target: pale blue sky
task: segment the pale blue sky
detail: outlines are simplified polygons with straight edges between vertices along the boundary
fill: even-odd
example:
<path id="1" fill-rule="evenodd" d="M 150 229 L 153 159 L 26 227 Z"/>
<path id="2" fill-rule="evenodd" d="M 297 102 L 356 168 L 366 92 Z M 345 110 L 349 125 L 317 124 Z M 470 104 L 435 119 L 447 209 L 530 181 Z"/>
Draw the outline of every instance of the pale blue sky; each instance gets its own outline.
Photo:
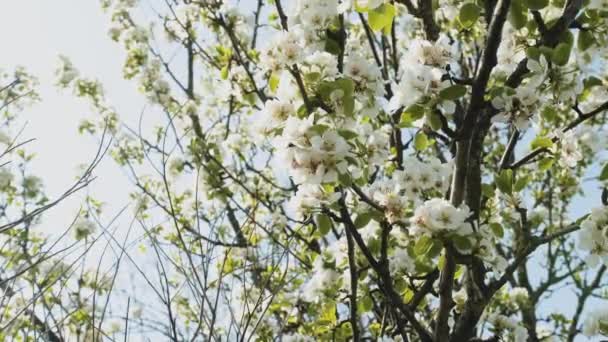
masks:
<path id="1" fill-rule="evenodd" d="M 18 65 L 22 65 L 39 78 L 42 102 L 24 111 L 23 118 L 28 121 L 23 137 L 37 139 L 28 146 L 29 151 L 36 152 L 37 156 L 33 164 L 33 171 L 44 180 L 48 195 L 53 198 L 69 187 L 78 173 L 78 165 L 89 161 L 94 156 L 98 143 L 89 136 L 81 136 L 76 131 L 81 118 L 95 114 L 87 104 L 73 96 L 69 90 L 62 91 L 54 87 L 54 70 L 59 53 L 68 56 L 84 75 L 96 77 L 105 85 L 107 96 L 123 116 L 128 117 L 141 111 L 143 101 L 134 84 L 123 80 L 120 72 L 124 58 L 124 50 L 107 36 L 109 19 L 101 10 L 98 0 L 33 0 L 21 1 L 1 0 L 0 5 L 0 28 L 4 48 L 0 56 L 0 67 L 9 70 Z M 126 190 L 128 183 L 122 172 L 108 157 L 94 173 L 98 178 L 91 187 L 91 192 L 98 198 L 108 203 L 108 214 L 127 204 Z M 60 205 L 45 215 L 45 229 L 61 229 L 67 226 L 78 209 L 82 196 L 76 196 Z"/>

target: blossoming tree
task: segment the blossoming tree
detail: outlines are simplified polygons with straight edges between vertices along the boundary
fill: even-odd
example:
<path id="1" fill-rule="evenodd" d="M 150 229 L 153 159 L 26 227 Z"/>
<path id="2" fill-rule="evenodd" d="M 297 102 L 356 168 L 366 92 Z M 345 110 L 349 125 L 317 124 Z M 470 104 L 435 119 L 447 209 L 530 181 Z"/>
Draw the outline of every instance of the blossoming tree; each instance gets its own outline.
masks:
<path id="1" fill-rule="evenodd" d="M 125 119 L 139 114 L 117 112 L 98 81 L 77 71 L 68 58 L 62 58 L 58 73 L 59 85 L 90 101 L 96 115 L 82 122 L 81 131 L 96 135 L 103 126 L 114 136 L 111 155 L 131 175 L 135 212 L 156 267 L 135 267 L 141 291 L 127 293 L 144 307 L 136 316 L 122 315 L 124 336 L 160 335 L 171 341 L 265 341 L 370 340 L 393 341 L 572 341 L 580 337 L 608 334 L 608 309 L 590 310 L 592 301 L 604 308 L 608 246 L 608 195 L 583 193 L 583 179 L 592 179 L 598 189 L 608 177 L 608 167 L 602 165 L 608 93 L 607 68 L 608 6 L 603 0 L 313 0 L 271 1 L 169 0 L 162 2 L 102 0 L 111 22 L 110 37 L 125 48 L 124 78 L 133 80 L 150 102 L 136 128 Z M 543 305 L 568 292 L 573 307 Z M 583 194 L 585 215 L 574 216 L 572 207 L 580 207 Z M 119 308 L 125 303 L 116 299 L 109 304 Z"/>
<path id="2" fill-rule="evenodd" d="M 91 297 L 103 298 L 110 285 L 106 275 L 95 269 L 85 269 L 83 259 L 93 244 L 91 240 L 83 244 L 81 240 L 90 236 L 96 225 L 79 214 L 73 223 L 58 235 L 50 234 L 51 228 L 41 220 L 42 214 L 73 194 L 86 187 L 92 181 L 92 171 L 103 154 L 103 148 L 71 187 L 55 198 L 47 198 L 41 178 L 31 174 L 31 164 L 34 154 L 27 151 L 34 139 L 26 139 L 27 127 L 20 116 L 24 108 L 39 101 L 40 97 L 37 91 L 38 80 L 21 67 L 12 72 L 0 70 L 0 271 L 0 341 L 41 341 L 64 342 L 64 331 L 70 331 L 78 338 L 90 335 L 90 319 L 83 320 L 88 324 L 82 330 L 82 321 L 77 317 L 88 317 L 92 307 Z M 64 238 L 71 230 L 77 239 L 68 241 Z"/>

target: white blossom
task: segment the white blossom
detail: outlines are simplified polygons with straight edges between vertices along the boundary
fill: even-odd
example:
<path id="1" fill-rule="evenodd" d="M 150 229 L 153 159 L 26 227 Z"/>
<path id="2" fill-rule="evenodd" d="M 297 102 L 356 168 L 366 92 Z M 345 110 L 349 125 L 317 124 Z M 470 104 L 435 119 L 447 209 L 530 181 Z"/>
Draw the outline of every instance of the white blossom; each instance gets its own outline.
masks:
<path id="1" fill-rule="evenodd" d="M 88 219 L 83 217 L 79 217 L 74 223 L 72 228 L 74 237 L 76 240 L 80 240 L 84 239 L 88 237 L 96 231 L 96 226 L 93 222 Z"/>
<path id="2" fill-rule="evenodd" d="M 585 336 L 590 337 L 600 335 L 604 335 L 608 334 L 608 310 L 605 308 L 597 308 L 588 314 L 585 319 L 583 323 L 583 327 L 582 332 Z"/>
<path id="3" fill-rule="evenodd" d="M 438 233 L 443 232 L 456 232 L 460 230 L 465 230 L 469 225 L 466 221 L 470 214 L 468 207 L 464 206 L 458 208 L 454 207 L 451 203 L 444 199 L 438 198 L 434 198 L 425 202 L 415 210 L 414 216 L 412 220 L 416 228 L 415 233 L 420 232 Z"/>
<path id="4" fill-rule="evenodd" d="M 593 208 L 590 215 L 581 223 L 578 235 L 578 246 L 580 249 L 589 253 L 586 260 L 587 264 L 592 267 L 596 266 L 601 259 L 605 265 L 608 263 L 608 209 L 604 207 Z"/>

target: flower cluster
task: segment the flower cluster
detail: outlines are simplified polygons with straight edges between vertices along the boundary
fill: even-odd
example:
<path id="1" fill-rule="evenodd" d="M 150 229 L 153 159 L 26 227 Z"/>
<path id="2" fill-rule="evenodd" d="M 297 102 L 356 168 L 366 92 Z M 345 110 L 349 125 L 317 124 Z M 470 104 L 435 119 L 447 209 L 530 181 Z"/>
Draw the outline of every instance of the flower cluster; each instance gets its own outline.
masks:
<path id="1" fill-rule="evenodd" d="M 281 150 L 284 162 L 291 166 L 290 173 L 297 184 L 315 184 L 332 183 L 337 181 L 339 174 L 345 174 L 348 166 L 345 158 L 350 155 L 350 147 L 344 138 L 334 131 L 326 129 L 322 126 L 313 124 L 313 115 L 305 119 L 299 119 L 295 117 L 291 117 L 286 121 L 281 138 L 282 142 Z"/>
<path id="2" fill-rule="evenodd" d="M 598 308 L 589 313 L 585 319 L 583 325 L 582 331 L 585 336 L 590 337 L 601 335 L 608 336 L 608 311 L 604 308 Z"/>
<path id="3" fill-rule="evenodd" d="M 563 134 L 561 131 L 558 135 L 561 147 L 560 150 L 560 157 L 559 162 L 562 166 L 571 168 L 574 167 L 583 159 L 582 146 L 579 145 L 578 140 L 578 135 L 573 131 L 571 130 Z"/>
<path id="4" fill-rule="evenodd" d="M 403 218 L 404 210 L 410 207 L 411 204 L 415 205 L 419 205 L 426 199 L 436 196 L 441 196 L 447 189 L 451 167 L 451 163 L 441 163 L 437 158 L 430 158 L 426 163 L 416 158 L 410 157 L 404 159 L 404 166 L 403 170 L 396 170 L 390 178 L 379 180 L 374 183 L 368 188 L 372 199 L 385 208 L 386 214 L 389 221 L 395 221 Z"/>
<path id="5" fill-rule="evenodd" d="M 14 180 L 14 176 L 12 172 L 5 166 L 0 168 L 0 189 L 4 189 L 10 185 L 13 181 Z"/>
<path id="6" fill-rule="evenodd" d="M 423 203 L 423 205 L 417 208 L 412 219 L 414 226 L 412 233 L 418 235 L 426 233 L 434 234 L 447 233 L 454 233 L 460 235 L 467 235 L 472 232 L 470 224 L 466 222 L 470 214 L 469 208 L 463 205 L 459 208 L 454 207 L 449 201 L 439 198 L 434 198 Z"/>
<path id="7" fill-rule="evenodd" d="M 494 333 L 498 336 L 509 335 L 514 342 L 524 342 L 528 339 L 528 334 L 526 329 L 518 320 L 511 318 L 507 316 L 496 313 L 493 313 L 488 316 L 487 321 L 493 325 Z"/>
<path id="8" fill-rule="evenodd" d="M 75 240 L 80 240 L 84 239 L 88 237 L 96 231 L 96 226 L 93 222 L 86 218 L 80 217 L 74 222 L 72 229 Z"/>
<path id="9" fill-rule="evenodd" d="M 527 82 L 515 89 L 507 87 L 500 90 L 492 99 L 492 106 L 500 112 L 491 119 L 495 122 L 511 123 L 520 130 L 528 128 L 530 120 L 537 110 L 540 103 L 540 97 L 538 89 L 544 81 L 548 69 L 546 60 L 542 55 L 539 60 L 529 59 L 527 63 L 527 67 L 530 71 L 530 75 Z"/>
<path id="10" fill-rule="evenodd" d="M 333 286 L 335 285 L 340 276 L 331 265 L 327 265 L 322 255 L 315 259 L 313 267 L 313 275 L 302 287 L 301 291 L 303 299 L 308 302 L 316 302 L 324 292 L 329 290 Z"/>
<path id="11" fill-rule="evenodd" d="M 581 224 L 578 239 L 580 249 L 589 253 L 586 259 L 587 264 L 594 268 L 601 260 L 604 264 L 608 264 L 608 208 L 604 207 L 599 207 L 593 209 L 589 215 Z"/>
<path id="12" fill-rule="evenodd" d="M 453 85 L 447 77 L 446 67 L 451 66 L 449 70 L 457 71 L 455 60 L 458 58 L 458 50 L 456 44 L 451 42 L 447 36 L 441 36 L 435 43 L 424 40 L 413 40 L 410 44 L 410 49 L 403 58 L 404 69 L 401 73 L 401 79 L 394 87 L 394 95 L 389 102 L 389 110 L 395 110 L 402 107 L 409 107 L 413 105 L 422 103 L 434 105 L 446 114 L 452 114 L 455 109 L 455 103 L 449 99 L 443 99 L 438 96 L 441 91 Z"/>
<path id="13" fill-rule="evenodd" d="M 79 76 L 79 72 L 72 63 L 66 56 L 60 55 L 59 58 L 59 64 L 55 72 L 57 80 L 59 86 L 64 88 L 68 86 L 73 80 Z"/>
<path id="14" fill-rule="evenodd" d="M 288 205 L 288 208 L 294 212 L 297 218 L 301 219 L 308 216 L 321 206 L 326 206 L 330 205 L 338 200 L 340 196 L 338 193 L 323 190 L 320 185 L 304 184 L 299 186 L 296 195 L 290 198 Z"/>

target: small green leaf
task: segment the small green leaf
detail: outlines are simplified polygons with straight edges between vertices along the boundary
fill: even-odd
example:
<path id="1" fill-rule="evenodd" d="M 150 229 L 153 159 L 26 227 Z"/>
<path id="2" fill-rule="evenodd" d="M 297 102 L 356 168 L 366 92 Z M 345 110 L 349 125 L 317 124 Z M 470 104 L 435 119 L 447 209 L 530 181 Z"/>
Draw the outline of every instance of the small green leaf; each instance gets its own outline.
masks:
<path id="1" fill-rule="evenodd" d="M 460 279 L 464 271 L 464 268 L 460 265 L 456 265 L 456 270 L 454 274 L 454 279 Z"/>
<path id="2" fill-rule="evenodd" d="M 591 87 L 599 86 L 603 85 L 603 81 L 597 77 L 591 76 L 587 78 L 583 81 L 583 83 L 585 88 L 588 89 L 593 88 Z"/>
<path id="3" fill-rule="evenodd" d="M 587 30 L 581 30 L 578 35 L 577 44 L 577 48 L 581 51 L 585 51 L 595 43 L 595 39 L 592 32 Z"/>
<path id="4" fill-rule="evenodd" d="M 538 61 L 540 59 L 541 53 L 539 48 L 534 46 L 533 46 L 526 48 L 526 56 L 531 59 Z"/>
<path id="5" fill-rule="evenodd" d="M 312 72 L 304 74 L 304 80 L 305 80 L 307 84 L 316 82 L 321 78 L 321 74 L 318 72 Z"/>
<path id="6" fill-rule="evenodd" d="M 517 192 L 518 192 L 524 189 L 527 184 L 532 180 L 532 176 L 531 175 L 527 175 L 523 177 L 518 177 L 514 185 L 514 191 Z"/>
<path id="7" fill-rule="evenodd" d="M 317 214 L 315 218 L 316 223 L 319 230 L 319 231 L 323 237 L 324 236 L 330 231 L 332 225 L 332 221 L 331 220 L 327 215 L 323 214 Z"/>
<path id="8" fill-rule="evenodd" d="M 457 249 L 467 251 L 471 250 L 472 246 L 471 241 L 466 237 L 458 235 L 454 235 L 452 239 Z"/>
<path id="9" fill-rule="evenodd" d="M 225 66 L 221 69 L 220 74 L 221 78 L 225 80 L 228 78 L 229 71 L 228 66 Z"/>
<path id="10" fill-rule="evenodd" d="M 545 106 L 541 111 L 541 117 L 545 119 L 546 121 L 550 122 L 554 122 L 556 119 L 558 115 L 557 111 L 556 111 L 555 107 L 551 106 Z"/>
<path id="11" fill-rule="evenodd" d="M 338 177 L 339 182 L 343 185 L 347 187 L 350 187 L 352 184 L 352 179 L 350 175 L 346 174 L 339 174 Z"/>
<path id="12" fill-rule="evenodd" d="M 354 0 L 354 5 L 355 11 L 361 13 L 365 13 L 369 11 L 369 9 L 367 6 L 363 6 L 359 4 L 360 0 Z"/>
<path id="13" fill-rule="evenodd" d="M 539 161 L 539 167 L 540 171 L 546 171 L 550 169 L 553 166 L 554 160 L 553 158 L 544 158 Z"/>
<path id="14" fill-rule="evenodd" d="M 422 235 L 416 242 L 414 246 L 414 251 L 417 256 L 420 256 L 425 255 L 429 252 L 433 245 L 433 241 L 431 237 L 426 235 Z"/>
<path id="15" fill-rule="evenodd" d="M 560 66 L 562 66 L 566 65 L 570 57 L 571 49 L 572 49 L 572 45 L 567 43 L 559 43 L 553 50 L 551 56 L 551 60 L 556 64 Z"/>
<path id="16" fill-rule="evenodd" d="M 325 51 L 330 53 L 334 55 L 339 55 L 341 52 L 341 47 L 339 43 L 334 39 L 329 37 L 327 37 L 325 41 Z"/>
<path id="17" fill-rule="evenodd" d="M 531 142 L 531 146 L 533 149 L 546 148 L 550 148 L 553 146 L 553 142 L 551 138 L 543 136 L 538 136 Z"/>
<path id="18" fill-rule="evenodd" d="M 483 183 L 481 187 L 482 191 L 482 194 L 486 197 L 490 198 L 494 196 L 495 190 L 493 186 L 489 184 Z"/>
<path id="19" fill-rule="evenodd" d="M 425 113 L 425 107 L 419 104 L 415 104 L 405 109 L 401 116 L 400 126 L 405 127 L 411 127 L 414 122 L 424 117 Z"/>
<path id="20" fill-rule="evenodd" d="M 527 12 L 522 3 L 522 0 L 513 0 L 510 5 L 510 9 L 508 15 L 508 19 L 512 26 L 516 29 L 521 29 L 526 25 L 527 21 Z"/>
<path id="21" fill-rule="evenodd" d="M 366 295 L 362 297 L 360 301 L 361 307 L 360 305 L 361 313 L 362 313 L 370 311 L 373 307 L 373 302 L 370 296 L 368 295 Z"/>
<path id="22" fill-rule="evenodd" d="M 359 135 L 351 130 L 341 129 L 339 131 L 338 129 L 338 134 L 347 140 L 350 140 L 355 138 Z"/>
<path id="23" fill-rule="evenodd" d="M 269 80 L 269 86 L 272 92 L 275 92 L 278 87 L 280 79 L 275 73 L 272 73 Z"/>
<path id="24" fill-rule="evenodd" d="M 325 305 L 323 309 L 319 318 L 319 323 L 322 325 L 333 325 L 335 324 L 337 319 L 336 316 L 336 312 L 335 305 L 332 303 L 328 303 L 330 304 Z"/>
<path id="25" fill-rule="evenodd" d="M 500 191 L 504 193 L 509 195 L 512 194 L 513 184 L 513 174 L 512 170 L 508 169 L 500 171 L 500 174 L 495 177 L 495 181 L 497 186 Z"/>
<path id="26" fill-rule="evenodd" d="M 480 15 L 481 11 L 480 7 L 475 4 L 471 2 L 467 2 L 460 7 L 458 19 L 460 23 L 464 28 L 468 28 L 474 25 L 477 21 Z"/>
<path id="27" fill-rule="evenodd" d="M 344 108 L 344 114 L 351 116 L 354 112 L 355 103 L 353 93 L 354 95 L 354 84 L 352 80 L 347 78 L 342 78 L 344 79 L 339 79 L 333 82 L 334 86 L 338 89 L 342 90 L 343 94 L 342 100 Z"/>
<path id="28" fill-rule="evenodd" d="M 493 233 L 496 237 L 500 238 L 504 237 L 504 231 L 503 227 L 499 224 L 494 222 L 495 223 L 490 223 L 490 228 Z"/>
<path id="29" fill-rule="evenodd" d="M 608 178 L 608 163 L 606 163 L 602 169 L 600 174 L 599 179 L 601 181 L 607 180 Z"/>
<path id="30" fill-rule="evenodd" d="M 392 4 L 386 3 L 372 10 L 368 13 L 368 17 L 369 25 L 373 31 L 380 31 L 385 28 L 391 26 L 392 22 L 395 15 L 395 8 Z"/>
<path id="31" fill-rule="evenodd" d="M 531 10 L 540 10 L 547 6 L 549 4 L 549 0 L 523 0 L 523 5 L 527 8 Z"/>
<path id="32" fill-rule="evenodd" d="M 321 135 L 329 129 L 329 126 L 322 124 L 317 124 L 310 127 L 310 130 L 318 134 L 319 135 Z"/>
<path id="33" fill-rule="evenodd" d="M 441 254 L 437 263 L 438 268 L 441 272 L 442 271 L 445 265 L 445 255 L 443 254 Z"/>
<path id="34" fill-rule="evenodd" d="M 608 334 L 608 323 L 604 322 L 605 321 L 600 321 L 599 324 L 599 329 L 602 335 L 607 336 Z"/>
<path id="35" fill-rule="evenodd" d="M 441 119 L 438 113 L 434 112 L 428 112 L 426 116 L 426 121 L 429 126 L 435 131 L 436 131 L 440 130 L 443 124 Z"/>
<path id="36" fill-rule="evenodd" d="M 414 146 L 417 151 L 421 151 L 426 149 L 430 144 L 429 140 L 427 136 L 424 132 L 420 131 L 415 135 L 414 140 Z"/>
<path id="37" fill-rule="evenodd" d="M 432 258 L 434 258 L 440 254 L 443 248 L 442 244 L 441 243 L 438 239 L 432 239 L 432 245 L 430 249 L 429 249 L 427 253 L 427 257 Z"/>
<path id="38" fill-rule="evenodd" d="M 367 213 L 362 213 L 358 215 L 354 222 L 354 224 L 357 229 L 365 227 L 371 221 L 372 217 L 372 215 L 371 214 L 366 212 Z"/>
<path id="39" fill-rule="evenodd" d="M 453 85 L 451 86 L 446 88 L 440 91 L 439 96 L 441 98 L 445 100 L 455 100 L 465 95 L 466 93 L 466 87 L 462 85 Z"/>

